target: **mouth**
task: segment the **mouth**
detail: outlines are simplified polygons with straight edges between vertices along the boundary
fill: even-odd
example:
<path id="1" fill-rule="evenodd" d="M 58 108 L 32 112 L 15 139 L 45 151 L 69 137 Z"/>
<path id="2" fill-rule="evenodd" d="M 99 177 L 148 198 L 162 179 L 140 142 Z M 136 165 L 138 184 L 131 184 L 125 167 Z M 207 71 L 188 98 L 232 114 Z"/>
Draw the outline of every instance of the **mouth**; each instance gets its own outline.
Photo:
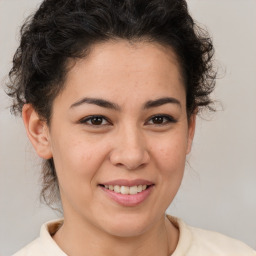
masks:
<path id="1" fill-rule="evenodd" d="M 106 185 L 100 184 L 100 186 L 111 191 L 114 191 L 116 193 L 126 195 L 135 195 L 142 192 L 147 189 L 151 186 L 154 186 L 152 185 L 138 185 L 132 186 L 114 185 Z"/>
<path id="2" fill-rule="evenodd" d="M 150 195 L 155 185 L 151 182 L 143 180 L 136 180 L 132 181 L 122 180 L 114 180 L 116 181 L 108 182 L 103 184 L 99 184 L 99 186 L 106 196 L 120 205 L 123 206 L 127 207 L 136 206 L 144 202 Z"/>

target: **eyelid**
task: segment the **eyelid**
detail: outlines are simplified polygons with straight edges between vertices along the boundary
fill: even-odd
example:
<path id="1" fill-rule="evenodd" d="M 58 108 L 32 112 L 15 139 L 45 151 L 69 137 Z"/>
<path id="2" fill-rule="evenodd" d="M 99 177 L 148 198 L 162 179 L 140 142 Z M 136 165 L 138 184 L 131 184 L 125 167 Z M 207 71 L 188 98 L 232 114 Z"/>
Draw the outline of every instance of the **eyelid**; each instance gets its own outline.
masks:
<path id="1" fill-rule="evenodd" d="M 113 125 L 111 121 L 106 117 L 102 115 L 90 115 L 85 117 L 84 117 L 79 120 L 78 122 L 81 124 L 82 124 L 95 127 L 100 127 L 109 125 Z M 156 114 L 151 116 L 146 120 L 145 124 L 147 125 L 151 125 L 162 126 L 172 123 L 176 123 L 177 121 L 173 116 L 166 114 Z M 91 123 L 90 125 L 89 121 L 94 118 L 101 118 L 107 122 L 107 124 L 102 124 L 96 125 Z M 148 122 L 152 121 L 153 117 L 154 119 L 156 117 L 160 117 L 166 119 L 163 123 L 158 124 L 152 123 L 151 124 Z"/>
<path id="2" fill-rule="evenodd" d="M 156 114 L 152 116 L 147 119 L 145 123 L 146 124 L 155 117 L 160 117 L 165 118 L 169 121 L 165 122 L 161 123 L 163 124 L 155 124 L 153 123 L 148 125 L 154 125 L 161 126 L 171 123 L 177 123 L 177 118 L 176 120 L 173 116 L 166 114 Z"/>
<path id="3" fill-rule="evenodd" d="M 112 125 L 111 121 L 106 117 L 102 115 L 91 115 L 84 117 L 79 120 L 79 123 L 84 124 L 89 126 L 100 127 L 107 125 Z M 101 118 L 109 123 L 107 124 L 105 124 L 95 125 L 87 123 L 89 121 L 93 118 L 96 118 L 94 117 Z"/>

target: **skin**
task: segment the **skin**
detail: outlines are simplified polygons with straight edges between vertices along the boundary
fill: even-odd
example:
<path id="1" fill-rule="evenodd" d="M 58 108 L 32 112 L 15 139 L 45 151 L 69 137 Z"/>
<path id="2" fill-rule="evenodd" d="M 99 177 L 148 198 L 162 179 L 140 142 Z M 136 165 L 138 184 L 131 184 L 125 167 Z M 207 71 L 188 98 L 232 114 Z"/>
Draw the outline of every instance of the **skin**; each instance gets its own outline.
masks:
<path id="1" fill-rule="evenodd" d="M 30 104 L 23 105 L 23 118 L 28 136 L 39 156 L 46 159 L 53 157 L 57 171 L 64 214 L 64 223 L 53 238 L 63 251 L 69 255 L 121 255 L 157 255 L 168 255 L 174 251 L 177 245 L 179 233 L 172 223 L 166 219 L 165 212 L 178 191 L 183 175 L 186 157 L 190 151 L 195 129 L 195 114 L 188 121 L 186 109 L 186 95 L 177 59 L 171 48 L 164 47 L 156 43 L 137 42 L 132 44 L 123 40 L 95 44 L 86 58 L 74 62 L 67 76 L 64 89 L 54 100 L 50 127 L 40 119 Z M 148 198 L 137 206 L 128 207 L 120 205 L 108 197 L 99 185 L 115 179 L 145 179 L 151 181 L 154 185 Z M 93 103 L 82 102 L 84 97 L 102 99 L 113 103 L 117 109 L 99 106 Z M 163 103 L 158 106 L 145 107 L 146 103 L 165 97 L 174 98 L 176 102 Z M 105 116 L 94 126 L 88 117 L 92 115 Z M 155 115 L 161 115 L 160 121 L 156 123 Z M 167 114 L 171 119 L 166 118 Z"/>

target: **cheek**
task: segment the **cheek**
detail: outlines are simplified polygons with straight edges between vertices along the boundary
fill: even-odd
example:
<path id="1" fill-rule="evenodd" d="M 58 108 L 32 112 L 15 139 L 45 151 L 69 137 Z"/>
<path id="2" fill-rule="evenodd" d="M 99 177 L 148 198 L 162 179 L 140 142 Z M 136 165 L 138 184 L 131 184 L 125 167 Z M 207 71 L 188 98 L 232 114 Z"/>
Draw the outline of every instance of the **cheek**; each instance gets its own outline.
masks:
<path id="1" fill-rule="evenodd" d="M 78 139 L 74 136 L 73 137 L 69 137 L 60 139 L 54 143 L 53 152 L 53 156 L 57 173 L 58 175 L 60 186 L 66 186 L 75 187 L 80 183 L 84 182 L 86 179 L 87 184 L 92 182 L 93 178 L 100 166 L 105 157 L 104 147 L 102 147 L 99 142 L 95 144 L 87 141 Z"/>
<path id="2" fill-rule="evenodd" d="M 65 198 L 75 202 L 86 203 L 93 196 L 94 188 L 99 183 L 97 179 L 103 168 L 105 160 L 108 155 L 109 147 L 107 147 L 108 143 L 103 139 L 96 141 L 92 138 L 85 138 L 81 139 L 81 136 L 74 136 L 69 138 L 65 141 L 64 139 L 59 141 L 54 160 L 56 163 L 56 167 L 62 199 L 63 201 Z"/>
<path id="3" fill-rule="evenodd" d="M 177 171 L 179 172 L 183 172 L 183 169 L 185 164 L 187 148 L 187 141 L 186 136 L 173 136 L 163 141 L 154 147 L 154 155 L 159 168 L 159 169 L 168 173 L 171 175 L 172 173 Z"/>
<path id="4" fill-rule="evenodd" d="M 166 210 L 173 200 L 179 189 L 183 177 L 186 158 L 186 144 L 187 146 L 186 136 L 169 136 L 166 140 L 160 141 L 156 147 L 154 147 L 154 151 L 152 155 L 154 155 L 154 161 L 156 165 L 156 169 L 158 172 L 157 179 L 157 183 L 159 186 L 159 191 L 158 195 L 161 195 L 162 200 L 159 204 L 159 209 Z"/>
<path id="5" fill-rule="evenodd" d="M 56 145 L 54 157 L 54 160 L 58 178 L 62 201 L 65 205 L 67 201 L 72 202 L 74 208 L 79 209 L 79 205 L 88 205 L 93 195 L 93 191 L 92 187 L 96 186 L 96 179 L 99 168 L 100 169 L 101 165 L 105 158 L 105 153 L 104 148 L 97 144 L 92 143 L 92 144 L 79 140 L 70 137 L 68 141 L 61 140 L 61 142 Z"/>
<path id="6" fill-rule="evenodd" d="M 186 157 L 186 153 L 187 143 L 186 136 L 171 136 L 167 139 L 158 144 L 158 147 L 155 147 L 155 157 L 156 168 L 159 172 L 158 179 L 158 183 L 161 184 L 161 189 L 163 196 L 165 199 L 163 202 L 164 206 L 162 207 L 167 207 L 171 203 L 179 188 L 182 181 L 184 172 Z"/>
<path id="7" fill-rule="evenodd" d="M 85 137 L 81 136 L 77 134 L 77 137 L 76 135 L 70 136 L 58 136 L 58 139 L 54 141 L 53 146 L 53 156 L 58 162 L 63 163 L 64 168 L 66 164 L 72 166 L 78 166 L 82 164 L 85 169 L 87 165 L 91 163 L 99 151 L 100 149 L 100 145 L 96 143 L 91 142 Z M 80 168 L 76 170 L 79 171 Z"/>

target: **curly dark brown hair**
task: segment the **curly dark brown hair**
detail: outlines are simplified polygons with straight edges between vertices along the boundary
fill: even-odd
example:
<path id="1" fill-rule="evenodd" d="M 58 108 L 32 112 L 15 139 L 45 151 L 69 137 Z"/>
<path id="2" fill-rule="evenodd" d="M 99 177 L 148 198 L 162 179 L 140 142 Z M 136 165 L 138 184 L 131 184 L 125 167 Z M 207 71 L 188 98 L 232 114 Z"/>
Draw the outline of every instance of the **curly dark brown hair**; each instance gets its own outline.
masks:
<path id="1" fill-rule="evenodd" d="M 171 47 L 177 55 L 181 69 L 186 91 L 186 104 L 188 117 L 194 112 L 207 108 L 213 110 L 210 95 L 215 86 L 216 73 L 213 66 L 213 58 L 214 50 L 211 39 L 206 31 L 198 26 L 189 14 L 186 1 L 182 0 L 45 0 L 34 14 L 24 23 L 21 29 L 21 37 L 20 44 L 13 58 L 13 66 L 9 74 L 10 80 L 7 91 L 8 95 L 13 97 L 12 113 L 20 114 L 25 103 L 31 104 L 43 120 L 50 124 L 53 101 L 62 89 L 68 71 L 67 66 L 68 60 L 76 58 L 85 58 L 93 44 L 113 39 L 125 39 L 130 41 L 143 40 L 155 42 Z M 52 158 L 44 162 L 43 171 L 43 186 L 41 195 L 47 204 L 51 205 L 58 196 L 58 182 Z"/>

